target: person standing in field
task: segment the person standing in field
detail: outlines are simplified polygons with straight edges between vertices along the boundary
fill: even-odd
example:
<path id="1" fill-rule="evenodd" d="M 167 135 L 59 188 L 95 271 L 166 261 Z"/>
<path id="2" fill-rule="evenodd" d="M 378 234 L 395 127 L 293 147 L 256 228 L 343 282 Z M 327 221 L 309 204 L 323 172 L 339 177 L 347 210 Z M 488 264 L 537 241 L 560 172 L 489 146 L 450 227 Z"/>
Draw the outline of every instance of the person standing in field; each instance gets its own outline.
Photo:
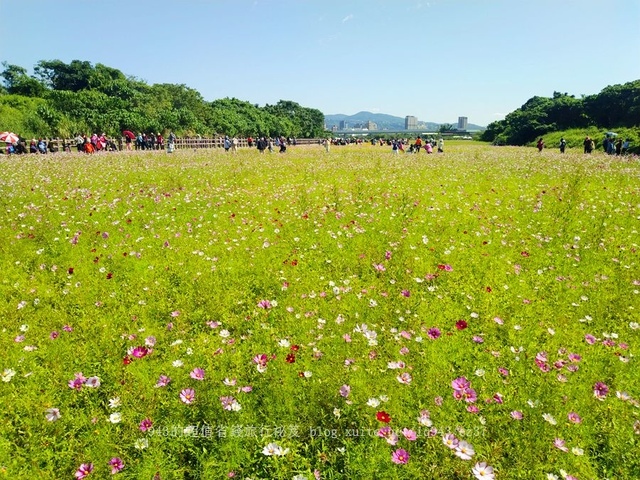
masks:
<path id="1" fill-rule="evenodd" d="M 444 153 L 444 141 L 442 137 L 440 137 L 440 139 L 438 141 L 438 153 Z"/>
<path id="2" fill-rule="evenodd" d="M 231 149 L 232 153 L 237 154 L 238 148 L 238 139 L 234 136 L 231 141 Z"/>
<path id="3" fill-rule="evenodd" d="M 325 149 L 325 150 L 328 154 L 330 151 L 331 140 L 329 138 L 325 138 L 323 142 Z"/>
<path id="4" fill-rule="evenodd" d="M 231 142 L 228 136 L 225 135 L 223 145 L 225 152 L 228 152 L 231 146 Z"/>
<path id="5" fill-rule="evenodd" d="M 280 148 L 279 153 L 286 153 L 286 140 L 284 136 L 281 136 L 279 140 Z"/>
<path id="6" fill-rule="evenodd" d="M 543 138 L 540 138 L 537 143 L 537 147 L 539 152 L 541 152 L 542 151 L 544 147 L 544 143 Z"/>
<path id="7" fill-rule="evenodd" d="M 422 145 L 422 141 L 420 136 L 419 135 L 416 139 L 414 146 L 417 154 L 418 153 L 419 153 L 421 149 Z"/>
<path id="8" fill-rule="evenodd" d="M 565 153 L 566 143 L 567 143 L 565 139 L 562 137 L 560 141 L 559 150 L 560 148 L 560 154 Z"/>
<path id="9" fill-rule="evenodd" d="M 584 154 L 590 154 L 592 151 L 593 150 L 592 141 L 589 136 L 586 136 L 586 137 L 583 143 L 584 149 Z"/>

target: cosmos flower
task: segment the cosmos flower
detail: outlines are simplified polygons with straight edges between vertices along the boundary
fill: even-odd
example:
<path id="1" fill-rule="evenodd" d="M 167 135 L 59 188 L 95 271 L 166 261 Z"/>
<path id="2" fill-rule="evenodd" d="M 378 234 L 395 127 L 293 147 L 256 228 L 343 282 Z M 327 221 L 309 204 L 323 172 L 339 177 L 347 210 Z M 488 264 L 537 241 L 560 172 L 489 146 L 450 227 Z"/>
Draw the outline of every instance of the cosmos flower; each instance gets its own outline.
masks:
<path id="1" fill-rule="evenodd" d="M 609 389 L 607 385 L 601 382 L 596 382 L 593 388 L 594 396 L 596 399 L 600 400 L 604 400 L 606 397 L 608 393 Z"/>
<path id="2" fill-rule="evenodd" d="M 121 471 L 124 467 L 124 463 L 119 457 L 115 457 L 110 460 L 108 464 L 111 468 L 111 474 L 114 475 Z"/>
<path id="3" fill-rule="evenodd" d="M 190 373 L 190 377 L 194 379 L 202 381 L 205 377 L 205 373 L 203 369 L 201 368 L 194 368 Z"/>
<path id="4" fill-rule="evenodd" d="M 402 449 L 396 449 L 392 454 L 392 462 L 398 464 L 406 464 L 409 460 L 409 454 L 406 450 Z"/>
<path id="5" fill-rule="evenodd" d="M 460 441 L 455 449 L 455 455 L 464 460 L 470 460 L 475 453 L 474 449 L 473 449 L 472 445 L 465 441 Z"/>
<path id="6" fill-rule="evenodd" d="M 182 402 L 186 404 L 190 404 L 194 402 L 195 400 L 195 392 L 194 390 L 190 388 L 186 388 L 181 391 L 179 396 Z"/>
<path id="7" fill-rule="evenodd" d="M 477 480 L 494 480 L 495 476 L 493 467 L 488 466 L 486 462 L 479 462 L 472 468 L 472 472 Z"/>
<path id="8" fill-rule="evenodd" d="M 77 480 L 81 480 L 85 478 L 93 471 L 94 467 L 92 463 L 83 463 L 79 467 L 74 474 Z"/>
<path id="9" fill-rule="evenodd" d="M 389 423 L 391 421 L 391 417 L 390 416 L 387 412 L 383 411 L 378 411 L 376 414 L 376 419 L 381 422 L 385 423 Z"/>
<path id="10" fill-rule="evenodd" d="M 54 422 L 58 420 L 61 416 L 59 409 L 55 408 L 50 408 L 45 411 L 45 415 L 46 419 L 50 422 Z"/>

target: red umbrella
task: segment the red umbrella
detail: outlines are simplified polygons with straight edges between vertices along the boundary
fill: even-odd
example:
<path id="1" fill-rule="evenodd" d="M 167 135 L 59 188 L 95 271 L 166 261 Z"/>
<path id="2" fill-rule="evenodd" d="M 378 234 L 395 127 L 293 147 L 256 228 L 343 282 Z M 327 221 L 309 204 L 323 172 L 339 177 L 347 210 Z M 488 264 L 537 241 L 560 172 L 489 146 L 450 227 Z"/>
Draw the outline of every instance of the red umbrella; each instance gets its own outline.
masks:
<path id="1" fill-rule="evenodd" d="M 123 132 L 122 130 L 122 134 L 127 137 L 131 139 L 135 139 L 136 137 L 136 135 L 132 132 L 128 130 L 124 130 Z"/>
<path id="2" fill-rule="evenodd" d="M 1 133 L 0 134 L 0 140 L 1 142 L 12 143 L 17 143 L 19 140 L 19 136 L 11 132 L 3 132 Z"/>

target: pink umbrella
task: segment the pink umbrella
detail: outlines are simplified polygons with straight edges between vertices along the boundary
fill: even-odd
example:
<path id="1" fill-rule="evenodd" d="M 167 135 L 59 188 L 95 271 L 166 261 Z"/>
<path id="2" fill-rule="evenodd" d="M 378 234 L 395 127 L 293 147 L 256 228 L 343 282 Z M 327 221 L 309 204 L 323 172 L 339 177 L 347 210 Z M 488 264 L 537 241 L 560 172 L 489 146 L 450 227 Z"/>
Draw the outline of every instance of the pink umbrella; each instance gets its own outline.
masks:
<path id="1" fill-rule="evenodd" d="M 3 132 L 1 133 L 0 134 L 0 140 L 1 142 L 10 143 L 17 143 L 19 140 L 19 136 L 11 132 Z"/>

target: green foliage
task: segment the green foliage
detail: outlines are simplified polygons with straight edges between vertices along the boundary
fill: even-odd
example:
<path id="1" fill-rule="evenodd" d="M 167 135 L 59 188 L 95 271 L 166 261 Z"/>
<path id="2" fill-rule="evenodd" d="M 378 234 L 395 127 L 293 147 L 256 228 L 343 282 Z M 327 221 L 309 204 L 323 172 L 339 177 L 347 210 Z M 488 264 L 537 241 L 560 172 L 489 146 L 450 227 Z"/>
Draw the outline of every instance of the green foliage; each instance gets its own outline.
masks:
<path id="1" fill-rule="evenodd" d="M 320 137 L 324 131 L 324 116 L 319 110 L 303 107 L 292 101 L 281 101 L 274 106 L 267 105 L 263 108 L 245 101 L 227 98 L 209 103 L 204 100 L 199 92 L 184 85 L 162 84 L 149 85 L 134 78 L 128 78 L 119 70 L 100 64 L 93 65 L 87 61 L 74 60 L 69 64 L 57 60 L 42 61 L 35 66 L 33 78 L 29 76 L 23 67 L 3 63 L 4 71 L 0 75 L 4 81 L 0 96 L 8 106 L 17 101 L 16 95 L 42 98 L 47 106 L 22 109 L 18 122 L 6 108 L 0 116 L 2 130 L 15 124 L 21 132 L 28 132 L 30 136 L 57 135 L 67 136 L 71 134 L 104 132 L 110 135 L 118 135 L 124 129 L 140 132 L 159 132 L 171 130 L 180 135 L 208 135 L 225 134 L 239 136 L 269 136 Z"/>
<path id="2" fill-rule="evenodd" d="M 621 85 L 608 86 L 598 94 L 579 99 L 566 93 L 554 92 L 552 99 L 537 96 L 530 99 L 520 108 L 508 114 L 504 120 L 491 123 L 483 133 L 481 139 L 497 145 L 525 145 L 550 132 L 593 127 L 605 130 L 636 127 L 640 126 L 640 79 Z"/>

